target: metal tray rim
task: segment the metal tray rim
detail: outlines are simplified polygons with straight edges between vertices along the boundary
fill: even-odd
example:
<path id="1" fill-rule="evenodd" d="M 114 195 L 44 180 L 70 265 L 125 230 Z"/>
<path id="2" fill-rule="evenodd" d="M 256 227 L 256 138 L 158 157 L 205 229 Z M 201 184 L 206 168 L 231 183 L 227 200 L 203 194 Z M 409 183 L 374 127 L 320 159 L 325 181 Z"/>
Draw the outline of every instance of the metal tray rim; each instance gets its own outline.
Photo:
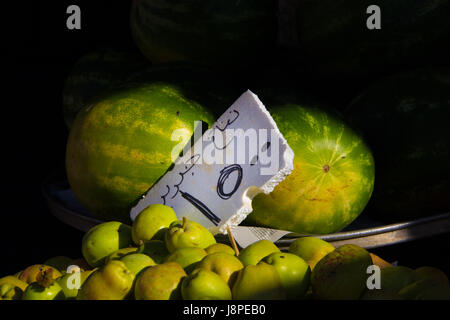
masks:
<path id="1" fill-rule="evenodd" d="M 371 248 L 385 246 L 404 242 L 446 232 L 450 232 L 450 212 L 438 214 L 428 217 L 407 221 L 389 224 L 375 227 L 356 230 L 338 232 L 330 234 L 311 234 L 289 233 L 275 242 L 278 247 L 288 247 L 292 242 L 301 237 L 312 236 L 320 238 L 333 244 L 333 245 L 349 243 L 359 244 L 366 248 Z M 55 181 L 56 174 L 54 172 L 44 180 L 41 186 L 41 191 L 47 203 L 52 214 L 61 221 L 81 231 L 85 232 L 93 226 L 103 222 L 103 221 L 91 216 L 73 210 L 67 207 L 57 199 L 50 194 L 50 189 Z M 410 239 L 405 234 L 405 232 L 414 228 L 419 229 L 428 224 L 438 224 L 441 220 L 445 228 L 436 228 L 427 234 L 423 232 Z M 367 243 L 372 238 L 376 244 Z M 224 241 L 227 241 L 227 237 L 222 237 Z M 384 237 L 384 242 L 378 240 Z M 60 180 L 60 184 L 67 183 Z M 403 234 L 400 236 L 395 236 L 398 234 Z"/>

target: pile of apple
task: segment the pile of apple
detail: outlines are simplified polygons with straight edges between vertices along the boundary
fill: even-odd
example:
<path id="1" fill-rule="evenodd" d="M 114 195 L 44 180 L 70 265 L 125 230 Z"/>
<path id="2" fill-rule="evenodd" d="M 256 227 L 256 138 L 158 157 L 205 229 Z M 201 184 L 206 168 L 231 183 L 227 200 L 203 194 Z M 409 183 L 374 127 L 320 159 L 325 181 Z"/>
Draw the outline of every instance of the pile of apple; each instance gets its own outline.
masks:
<path id="1" fill-rule="evenodd" d="M 335 249 L 332 245 L 320 239 L 312 237 L 299 238 L 290 245 L 289 252 L 282 252 L 272 242 L 265 240 L 258 241 L 240 251 L 232 240 L 232 247 L 222 243 L 217 243 L 213 235 L 201 225 L 185 218 L 180 222 L 171 208 L 160 204 L 150 206 L 139 214 L 131 226 L 116 221 L 106 222 L 95 226 L 84 235 L 82 242 L 83 259 L 74 260 L 63 256 L 54 257 L 41 264 L 33 265 L 13 276 L 7 276 L 0 279 L 0 299 L 48 300 L 65 299 L 94 300 L 118 300 L 127 299 L 150 300 L 167 300 L 178 299 L 191 300 L 312 299 L 450 299 L 450 288 L 447 276 L 437 268 L 423 267 L 414 270 L 403 266 L 393 266 L 362 248 L 355 245 L 347 244 Z M 381 281 L 376 288 L 370 288 L 368 270 L 374 270 L 373 265 L 379 268 Z"/>

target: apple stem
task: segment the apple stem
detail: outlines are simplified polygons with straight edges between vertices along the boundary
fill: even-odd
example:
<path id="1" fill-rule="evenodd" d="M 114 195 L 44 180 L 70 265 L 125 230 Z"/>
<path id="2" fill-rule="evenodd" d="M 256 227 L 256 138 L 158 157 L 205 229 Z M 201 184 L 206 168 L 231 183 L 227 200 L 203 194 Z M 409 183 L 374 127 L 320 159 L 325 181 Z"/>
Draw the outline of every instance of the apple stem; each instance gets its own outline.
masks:
<path id="1" fill-rule="evenodd" d="M 231 231 L 230 227 L 228 226 L 226 227 L 227 233 L 227 234 L 234 250 L 237 257 L 239 254 L 239 250 L 236 243 Z"/>
<path id="2" fill-rule="evenodd" d="M 185 229 L 187 221 L 187 219 L 188 218 L 184 217 L 182 219 L 182 229 Z"/>

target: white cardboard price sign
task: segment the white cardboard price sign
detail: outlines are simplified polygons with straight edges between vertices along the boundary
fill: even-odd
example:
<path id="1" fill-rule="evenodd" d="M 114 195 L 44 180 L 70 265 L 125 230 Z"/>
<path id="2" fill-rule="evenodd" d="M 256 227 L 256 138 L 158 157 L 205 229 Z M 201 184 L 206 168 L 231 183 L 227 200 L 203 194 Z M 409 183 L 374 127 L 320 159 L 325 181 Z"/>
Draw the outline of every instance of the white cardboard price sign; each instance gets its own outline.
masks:
<path id="1" fill-rule="evenodd" d="M 252 210 L 251 199 L 260 192 L 269 193 L 293 170 L 293 152 L 278 129 L 276 124 L 258 97 L 250 91 L 246 91 L 232 105 L 202 136 L 198 125 L 194 135 L 194 143 L 185 147 L 182 156 L 178 157 L 173 166 L 147 193 L 130 212 L 132 221 L 146 207 L 155 203 L 161 203 L 172 207 L 179 218 L 185 217 L 200 223 L 214 233 L 226 233 L 226 226 L 234 227 L 241 223 Z"/>

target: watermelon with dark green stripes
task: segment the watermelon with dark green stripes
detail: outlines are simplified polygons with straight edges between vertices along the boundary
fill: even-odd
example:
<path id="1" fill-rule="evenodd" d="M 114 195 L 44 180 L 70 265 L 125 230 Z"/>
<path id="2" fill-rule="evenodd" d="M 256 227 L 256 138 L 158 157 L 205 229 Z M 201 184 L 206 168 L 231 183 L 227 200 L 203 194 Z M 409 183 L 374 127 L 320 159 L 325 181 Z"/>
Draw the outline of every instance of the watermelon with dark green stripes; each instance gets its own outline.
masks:
<path id="1" fill-rule="evenodd" d="M 361 93 L 349 106 L 346 115 L 349 122 L 363 133 L 374 152 L 377 168 L 374 195 L 368 209 L 373 216 L 386 221 L 401 221 L 450 211 L 450 137 L 450 70 L 427 69 L 398 74 L 378 81 Z"/>
<path id="2" fill-rule="evenodd" d="M 99 218 L 107 220 L 117 220 L 129 222 L 129 211 L 136 202 L 172 165 L 172 149 L 181 142 L 187 143 L 193 134 L 195 120 L 211 125 L 215 120 L 215 116 L 207 107 L 194 100 L 191 95 L 182 88 L 169 83 L 155 82 L 148 84 L 129 85 L 102 95 L 79 112 L 71 129 L 67 145 L 66 160 L 67 177 L 72 190 L 78 199 L 90 213 Z M 176 129 L 179 135 L 171 137 Z"/>
<path id="3" fill-rule="evenodd" d="M 115 48 L 104 48 L 90 52 L 80 58 L 76 63 L 66 79 L 63 95 L 63 114 L 67 127 L 70 128 L 77 114 L 81 109 L 97 99 L 99 95 L 113 91 L 122 86 L 128 86 L 131 82 L 135 85 L 161 81 L 179 85 L 192 98 L 215 109 L 225 108 L 233 102 L 235 97 L 241 94 L 232 87 L 233 82 L 229 80 L 227 74 L 219 74 L 217 71 L 213 72 L 207 68 L 181 63 L 173 63 L 162 65 L 153 65 L 138 52 L 122 50 Z"/>
<path id="4" fill-rule="evenodd" d="M 62 109 L 64 120 L 68 128 L 70 128 L 78 112 L 92 99 L 105 90 L 109 89 L 126 82 L 136 73 L 147 67 L 148 63 L 144 57 L 138 52 L 107 48 L 102 48 L 88 53 L 78 59 L 67 77 L 64 88 L 62 99 L 63 108 Z"/>
<path id="5" fill-rule="evenodd" d="M 277 29 L 277 0 L 245 0 L 233 1 L 211 0 L 135 0 L 132 5 L 131 14 L 131 30 L 136 43 L 143 53 L 154 63 L 178 62 L 183 61 L 197 64 L 218 66 L 227 65 L 253 65 L 258 61 L 262 61 L 271 55 L 276 45 Z"/>
<path id="6" fill-rule="evenodd" d="M 387 0 L 302 0 L 298 2 L 297 19 L 299 46 L 307 64 L 314 73 L 333 77 L 338 80 L 342 81 L 343 77 L 367 77 L 372 80 L 374 76 L 390 73 L 395 70 L 400 71 L 410 68 L 449 65 L 448 57 L 450 53 L 448 43 L 450 36 L 450 0 L 397 0 L 393 1 Z M 366 22 L 374 12 L 367 13 L 367 8 L 372 5 L 377 5 L 380 9 L 381 29 L 368 29 Z"/>
<path id="7" fill-rule="evenodd" d="M 262 96 L 263 100 L 294 153 L 294 171 L 268 195 L 259 194 L 252 201 L 253 211 L 244 222 L 249 225 L 256 225 L 291 231 L 304 234 L 324 234 L 339 231 L 356 219 L 363 211 L 371 196 L 374 185 L 374 163 L 371 151 L 361 136 L 354 131 L 334 112 L 311 102 L 298 102 L 285 95 L 273 101 Z"/>

